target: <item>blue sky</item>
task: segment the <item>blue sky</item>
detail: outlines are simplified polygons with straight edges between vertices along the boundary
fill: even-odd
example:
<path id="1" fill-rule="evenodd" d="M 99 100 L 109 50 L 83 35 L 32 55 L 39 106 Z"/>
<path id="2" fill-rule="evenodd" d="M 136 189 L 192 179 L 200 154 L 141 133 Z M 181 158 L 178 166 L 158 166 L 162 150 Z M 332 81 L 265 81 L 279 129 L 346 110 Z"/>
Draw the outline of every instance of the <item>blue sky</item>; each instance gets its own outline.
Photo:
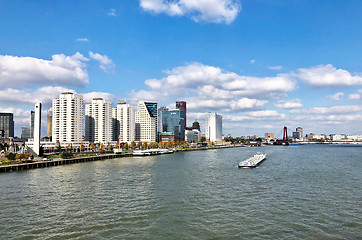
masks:
<path id="1" fill-rule="evenodd" d="M 291 130 L 299 126 L 303 127 L 306 133 L 333 133 L 362 134 L 362 60 L 362 5 L 361 1 L 253 0 L 168 0 L 50 1 L 18 1 L 2 0 L 0 6 L 0 111 L 14 112 L 16 124 L 16 135 L 20 135 L 20 127 L 28 125 L 29 111 L 37 100 L 43 102 L 44 110 L 50 107 L 52 99 L 65 90 L 71 90 L 84 95 L 85 100 L 89 102 L 94 97 L 101 96 L 114 102 L 123 97 L 156 101 L 161 105 L 173 107 L 176 100 L 186 100 L 188 104 L 188 116 L 189 124 L 197 118 L 203 125 L 204 112 L 217 112 L 223 115 L 224 134 L 231 133 L 236 136 L 252 134 L 261 135 L 265 132 L 274 132 L 277 136 L 285 125 Z"/>

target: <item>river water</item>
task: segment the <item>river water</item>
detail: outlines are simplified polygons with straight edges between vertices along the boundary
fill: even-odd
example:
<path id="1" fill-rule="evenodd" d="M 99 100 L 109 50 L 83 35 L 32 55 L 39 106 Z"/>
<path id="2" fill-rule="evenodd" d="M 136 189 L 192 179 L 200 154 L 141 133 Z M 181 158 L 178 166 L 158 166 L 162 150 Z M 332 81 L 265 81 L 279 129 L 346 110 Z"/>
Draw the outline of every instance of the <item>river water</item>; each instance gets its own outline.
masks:
<path id="1" fill-rule="evenodd" d="M 362 147 L 332 146 L 311 145 L 309 146 L 271 146 L 256 148 L 237 148 L 177 153 L 169 155 L 115 159 L 0 174 L 0 239 L 362 239 L 362 214 L 361 210 L 362 194 Z M 252 156 L 257 150 L 267 154 L 267 158 L 257 169 L 238 169 L 236 163 Z"/>

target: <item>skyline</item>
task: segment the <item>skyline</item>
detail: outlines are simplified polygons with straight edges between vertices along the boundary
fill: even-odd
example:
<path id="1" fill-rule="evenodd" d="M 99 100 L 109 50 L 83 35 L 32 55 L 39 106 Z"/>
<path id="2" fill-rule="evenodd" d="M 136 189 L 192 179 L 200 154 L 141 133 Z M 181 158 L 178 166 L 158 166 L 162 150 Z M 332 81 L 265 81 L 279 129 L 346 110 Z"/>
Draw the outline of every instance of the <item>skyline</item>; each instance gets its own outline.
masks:
<path id="1" fill-rule="evenodd" d="M 42 1 L 1 1 L 0 6 L 0 20 L 3 26 L 0 32 L 0 112 L 14 112 L 16 135 L 20 136 L 21 127 L 28 125 L 30 114 L 36 102 L 43 102 L 43 116 L 54 98 L 64 91 L 73 91 L 84 95 L 85 102 L 89 103 L 93 97 L 102 97 L 113 102 L 126 97 L 132 99 L 157 101 L 159 105 L 174 108 L 175 100 L 186 101 L 188 126 L 196 119 L 203 124 L 205 112 L 216 112 L 223 115 L 223 133 L 237 136 L 253 134 L 261 136 L 266 132 L 279 133 L 284 125 L 292 129 L 301 126 L 307 132 L 361 134 L 360 123 L 362 119 L 362 76 L 360 56 L 362 31 L 361 2 L 355 1 L 332 2 L 328 1 L 235 1 L 223 0 L 199 1 L 179 0 L 177 6 L 166 1 L 143 0 L 139 1 L 89 1 L 66 1 L 61 3 Z M 43 117 L 43 130 L 47 122 Z"/>

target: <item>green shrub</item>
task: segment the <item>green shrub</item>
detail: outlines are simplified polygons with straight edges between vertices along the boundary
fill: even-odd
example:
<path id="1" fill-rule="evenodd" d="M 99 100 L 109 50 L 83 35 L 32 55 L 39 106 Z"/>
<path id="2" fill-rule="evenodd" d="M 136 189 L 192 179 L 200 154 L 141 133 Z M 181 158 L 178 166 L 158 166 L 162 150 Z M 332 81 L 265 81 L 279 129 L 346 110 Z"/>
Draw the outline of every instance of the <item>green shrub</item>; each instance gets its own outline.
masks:
<path id="1" fill-rule="evenodd" d="M 15 160 L 16 154 L 15 153 L 11 153 L 7 152 L 3 155 L 9 159 L 7 160 Z"/>
<path id="2" fill-rule="evenodd" d="M 73 157 L 73 153 L 71 152 L 65 152 L 61 153 L 60 157 L 64 159 L 68 159 Z"/>

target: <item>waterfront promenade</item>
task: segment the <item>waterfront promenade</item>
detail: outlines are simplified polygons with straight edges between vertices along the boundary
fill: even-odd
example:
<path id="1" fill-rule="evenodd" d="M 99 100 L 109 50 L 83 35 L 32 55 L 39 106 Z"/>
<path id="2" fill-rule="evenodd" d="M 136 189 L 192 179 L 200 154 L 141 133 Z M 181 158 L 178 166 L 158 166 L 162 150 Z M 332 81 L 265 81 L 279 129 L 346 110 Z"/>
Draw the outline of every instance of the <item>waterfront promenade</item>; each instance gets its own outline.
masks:
<path id="1" fill-rule="evenodd" d="M 0 166 L 0 172 L 10 172 L 15 171 L 32 169 L 63 165 L 68 164 L 81 163 L 86 162 L 103 160 L 116 158 L 127 157 L 133 157 L 133 152 L 124 152 L 126 153 L 112 154 L 107 153 L 105 154 L 101 154 L 94 156 L 79 157 L 75 157 L 70 159 L 50 159 L 24 163 L 10 165 Z M 203 147 L 191 148 L 179 149 L 175 149 L 175 152 L 190 151 L 208 150 L 215 149 L 231 148 L 238 147 L 242 147 L 245 145 L 225 145 L 217 146 Z"/>

